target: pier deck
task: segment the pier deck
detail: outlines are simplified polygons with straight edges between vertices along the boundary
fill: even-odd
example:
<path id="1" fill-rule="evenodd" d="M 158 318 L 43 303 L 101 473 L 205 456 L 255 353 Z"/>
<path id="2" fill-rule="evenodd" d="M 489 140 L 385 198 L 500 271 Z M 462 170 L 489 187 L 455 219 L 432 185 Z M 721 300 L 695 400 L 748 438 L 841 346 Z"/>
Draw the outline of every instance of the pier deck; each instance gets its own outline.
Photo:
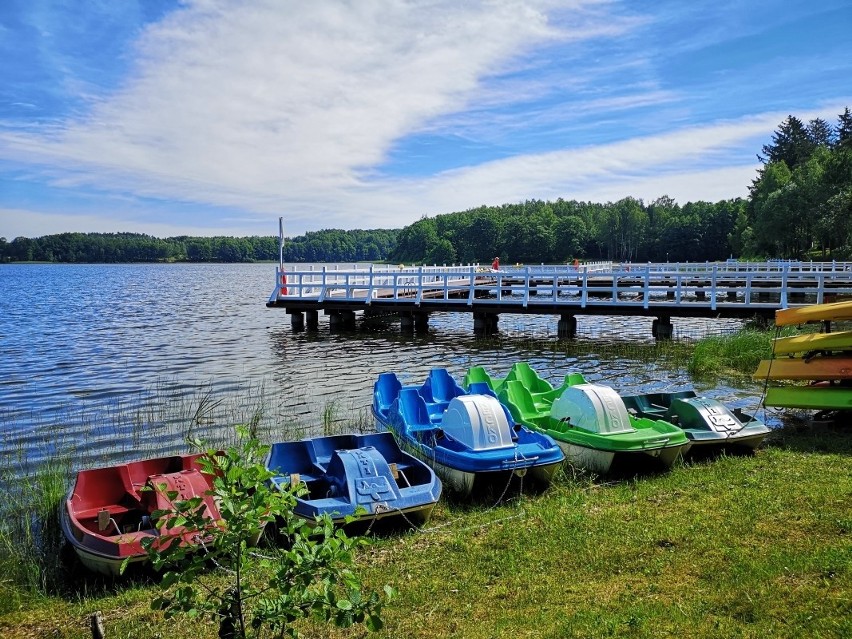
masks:
<path id="1" fill-rule="evenodd" d="M 322 311 L 332 317 L 332 323 L 353 323 L 355 311 L 370 314 L 397 313 L 403 319 L 403 327 L 426 326 L 429 312 L 464 312 L 473 314 L 475 331 L 494 331 L 500 313 L 547 314 L 560 316 L 559 335 L 574 336 L 577 315 L 616 315 L 653 316 L 655 337 L 671 336 L 671 317 L 693 317 L 772 318 L 778 309 L 852 296 L 852 262 L 788 262 L 746 263 L 730 261 L 722 263 L 682 264 L 617 264 L 601 262 L 576 266 L 556 265 L 509 267 L 496 272 L 478 265 L 417 267 L 354 266 L 350 269 L 321 267 L 307 270 L 296 265 L 277 268 L 275 288 L 266 306 L 286 309 L 296 328 L 304 324 L 303 313 L 307 313 L 309 326 L 316 324 L 314 313 Z"/>

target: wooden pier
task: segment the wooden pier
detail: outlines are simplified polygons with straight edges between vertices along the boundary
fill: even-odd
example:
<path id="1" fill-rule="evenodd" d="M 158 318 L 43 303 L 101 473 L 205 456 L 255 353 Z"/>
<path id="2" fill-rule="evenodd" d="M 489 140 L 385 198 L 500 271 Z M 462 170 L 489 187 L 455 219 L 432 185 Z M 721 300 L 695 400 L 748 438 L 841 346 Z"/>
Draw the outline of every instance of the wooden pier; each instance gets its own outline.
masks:
<path id="1" fill-rule="evenodd" d="M 475 333 L 494 333 L 501 313 L 557 315 L 559 337 L 574 337 L 578 315 L 654 316 L 653 336 L 664 339 L 672 337 L 672 317 L 772 318 L 778 309 L 852 297 L 852 262 L 774 262 L 758 263 L 729 261 L 718 263 L 638 264 L 590 263 L 576 266 L 566 265 L 516 266 L 494 271 L 481 265 L 398 267 L 354 265 L 350 268 L 278 266 L 275 287 L 266 306 L 286 309 L 294 329 L 316 328 L 320 310 L 330 317 L 331 328 L 354 326 L 358 311 L 367 316 L 398 314 L 403 330 L 425 330 L 430 312 L 460 312 L 472 314 Z"/>

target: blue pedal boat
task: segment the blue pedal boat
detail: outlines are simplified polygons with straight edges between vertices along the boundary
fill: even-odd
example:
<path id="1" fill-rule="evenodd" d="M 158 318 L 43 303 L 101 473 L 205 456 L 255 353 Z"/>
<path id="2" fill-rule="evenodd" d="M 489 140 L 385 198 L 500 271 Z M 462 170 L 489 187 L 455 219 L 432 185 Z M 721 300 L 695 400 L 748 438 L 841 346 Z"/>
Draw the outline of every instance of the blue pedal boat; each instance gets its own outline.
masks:
<path id="1" fill-rule="evenodd" d="M 509 412 L 485 385 L 476 385 L 466 392 L 444 368 L 433 368 L 423 386 L 403 387 L 396 374 L 391 372 L 381 374 L 375 384 L 372 410 L 378 432 L 392 432 L 403 447 L 430 465 L 449 488 L 462 496 L 470 496 L 478 485 L 506 486 L 513 476 L 524 477 L 540 487 L 547 486 L 565 457 L 559 447 L 550 437 L 514 422 Z"/>
<path id="2" fill-rule="evenodd" d="M 295 514 L 310 522 L 325 514 L 329 514 L 335 523 L 342 524 L 347 517 L 354 517 L 354 523 L 397 517 L 414 526 L 420 526 L 428 520 L 441 492 L 441 482 L 427 465 L 401 449 L 391 434 L 385 433 L 325 436 L 272 444 L 265 464 L 275 475 L 272 480 L 280 489 L 297 483 L 307 488 L 297 499 Z"/>

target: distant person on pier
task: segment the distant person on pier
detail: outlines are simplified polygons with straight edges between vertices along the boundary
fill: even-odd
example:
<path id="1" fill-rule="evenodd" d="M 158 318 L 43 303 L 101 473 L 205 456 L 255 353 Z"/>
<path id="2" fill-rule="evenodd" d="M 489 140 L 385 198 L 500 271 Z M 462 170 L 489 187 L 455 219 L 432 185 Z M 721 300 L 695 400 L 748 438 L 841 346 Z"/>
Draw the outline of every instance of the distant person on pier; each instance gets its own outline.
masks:
<path id="1" fill-rule="evenodd" d="M 494 258 L 493 262 L 491 267 L 493 271 L 499 271 L 500 267 L 500 265 L 499 256 Z"/>

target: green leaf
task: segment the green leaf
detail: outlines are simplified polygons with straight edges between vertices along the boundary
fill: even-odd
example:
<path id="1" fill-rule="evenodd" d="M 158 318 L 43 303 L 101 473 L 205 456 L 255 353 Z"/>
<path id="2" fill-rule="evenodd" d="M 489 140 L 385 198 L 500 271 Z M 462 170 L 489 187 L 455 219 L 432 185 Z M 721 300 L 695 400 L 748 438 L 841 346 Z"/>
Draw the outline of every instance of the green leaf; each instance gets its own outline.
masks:
<path id="1" fill-rule="evenodd" d="M 337 607 L 342 610 L 352 610 L 353 606 L 352 602 L 347 599 L 339 599 L 336 603 Z"/>
<path id="2" fill-rule="evenodd" d="M 384 627 L 384 623 L 380 617 L 376 615 L 369 615 L 366 619 L 365 624 L 368 630 L 372 632 L 376 632 L 380 630 Z"/>

